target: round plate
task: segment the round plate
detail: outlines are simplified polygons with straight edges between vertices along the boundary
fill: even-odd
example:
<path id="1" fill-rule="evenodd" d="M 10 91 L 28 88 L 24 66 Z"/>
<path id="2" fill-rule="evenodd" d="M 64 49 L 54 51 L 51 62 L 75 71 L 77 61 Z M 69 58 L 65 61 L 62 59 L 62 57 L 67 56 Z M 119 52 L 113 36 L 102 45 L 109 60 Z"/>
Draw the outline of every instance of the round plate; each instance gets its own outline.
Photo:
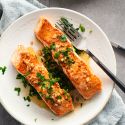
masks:
<path id="1" fill-rule="evenodd" d="M 30 41 L 35 41 L 33 46 L 36 50 L 42 46 L 35 38 L 34 34 L 34 30 L 38 21 L 39 17 L 42 16 L 46 18 L 54 24 L 60 17 L 67 17 L 75 26 L 79 26 L 79 24 L 84 24 L 85 28 L 86 28 L 86 32 L 81 35 L 85 38 L 83 42 L 87 42 L 89 48 L 115 75 L 116 71 L 116 62 L 113 50 L 107 37 L 104 32 L 100 28 L 100 27 L 87 17 L 77 12 L 71 10 L 60 8 L 45 8 L 47 9 L 38 10 L 25 15 L 14 22 L 3 34 L 0 41 L 0 66 L 7 65 L 7 70 L 4 75 L 0 75 L 0 100 L 2 104 L 9 113 L 16 119 L 21 122 L 25 124 L 32 125 L 42 125 L 40 124 L 47 125 L 78 125 L 86 123 L 96 116 L 104 107 L 109 99 L 113 89 L 114 84 L 102 70 L 91 60 L 90 64 L 95 74 L 102 80 L 103 84 L 102 92 L 98 94 L 88 101 L 81 107 L 75 109 L 75 111 L 68 114 L 62 117 L 57 117 L 50 111 L 40 107 L 31 101 L 30 107 L 25 106 L 29 103 L 23 100 L 23 98 L 26 94 L 27 90 L 23 88 L 22 84 L 20 84 L 19 80 L 16 80 L 16 76 L 17 72 L 11 63 L 11 57 L 18 44 L 22 44 L 26 46 L 30 46 Z M 14 90 L 15 87 L 21 87 L 21 95 L 17 97 L 17 93 Z M 93 33 L 88 33 L 91 29 Z"/>

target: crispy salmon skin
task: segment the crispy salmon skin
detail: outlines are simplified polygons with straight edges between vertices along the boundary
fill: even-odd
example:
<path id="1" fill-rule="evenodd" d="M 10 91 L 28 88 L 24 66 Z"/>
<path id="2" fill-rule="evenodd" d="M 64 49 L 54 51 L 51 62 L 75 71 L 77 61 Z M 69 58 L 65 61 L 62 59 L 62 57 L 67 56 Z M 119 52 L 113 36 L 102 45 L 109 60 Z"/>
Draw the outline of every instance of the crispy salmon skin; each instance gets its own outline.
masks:
<path id="1" fill-rule="evenodd" d="M 73 46 L 69 40 L 70 39 L 67 39 L 63 32 L 56 28 L 46 19 L 42 17 L 40 17 L 39 21 L 36 27 L 35 32 L 36 37 L 40 40 L 43 45 L 51 48 L 52 55 L 54 60 L 61 66 L 64 72 L 70 80 L 74 86 L 85 99 L 89 99 L 93 97 L 96 93 L 100 92 L 102 88 L 102 84 L 100 80 L 97 76 L 93 74 L 83 60 L 81 60 L 79 56 L 75 53 Z"/>
<path id="2" fill-rule="evenodd" d="M 49 74 L 47 70 L 44 66 L 42 62 L 38 60 L 36 54 L 33 49 L 29 47 L 30 48 L 25 48 L 24 46 L 20 45 L 14 53 L 12 57 L 12 63 L 14 67 L 15 67 L 18 72 L 25 76 L 25 77 L 28 81 L 37 91 L 43 100 L 47 105 L 56 115 L 60 116 L 64 115 L 69 112 L 74 110 L 73 104 L 72 103 L 72 99 L 70 95 L 65 90 L 60 88 L 59 84 L 56 80 L 49 77 Z M 25 74 L 29 73 L 28 74 L 28 75 Z"/>

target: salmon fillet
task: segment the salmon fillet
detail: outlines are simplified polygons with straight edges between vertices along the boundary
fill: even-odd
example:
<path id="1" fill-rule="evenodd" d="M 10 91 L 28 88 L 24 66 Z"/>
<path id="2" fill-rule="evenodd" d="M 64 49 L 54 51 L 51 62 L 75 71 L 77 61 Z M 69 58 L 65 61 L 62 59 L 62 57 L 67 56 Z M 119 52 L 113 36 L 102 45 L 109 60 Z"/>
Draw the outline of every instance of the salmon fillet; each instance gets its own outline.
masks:
<path id="1" fill-rule="evenodd" d="M 72 99 L 70 95 L 63 89 L 61 89 L 58 82 L 56 82 L 56 80 L 50 78 L 47 69 L 46 69 L 41 61 L 39 61 L 36 55 L 36 54 L 33 49 L 29 47 L 30 48 L 25 48 L 24 46 L 20 45 L 14 53 L 12 57 L 12 63 L 18 72 L 25 76 L 25 77 L 28 81 L 37 91 L 43 100 L 47 105 L 56 115 L 61 116 L 69 112 L 74 110 L 73 104 L 72 103 Z M 28 74 L 28 75 L 25 74 L 29 73 Z"/>
<path id="2" fill-rule="evenodd" d="M 35 29 L 35 33 L 36 37 L 40 40 L 43 45 L 48 47 L 52 48 L 51 50 L 53 58 L 62 68 L 64 72 L 71 81 L 74 86 L 85 99 L 89 99 L 91 98 L 97 93 L 101 91 L 101 88 L 102 84 L 99 78 L 91 72 L 89 68 L 85 63 L 75 52 L 73 46 L 69 40 L 70 39 L 67 39 L 63 32 L 56 28 L 46 19 L 42 17 L 40 17 L 39 21 Z"/>

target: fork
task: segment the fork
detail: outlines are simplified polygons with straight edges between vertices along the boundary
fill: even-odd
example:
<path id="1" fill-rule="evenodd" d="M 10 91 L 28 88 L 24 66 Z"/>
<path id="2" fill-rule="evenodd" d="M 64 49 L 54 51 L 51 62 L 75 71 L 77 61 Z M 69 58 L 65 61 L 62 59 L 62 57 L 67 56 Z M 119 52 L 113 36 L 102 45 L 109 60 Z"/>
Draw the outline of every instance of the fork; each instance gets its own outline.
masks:
<path id="1" fill-rule="evenodd" d="M 95 61 L 98 66 L 100 66 L 101 69 L 114 81 L 121 90 L 125 93 L 125 83 L 124 83 L 115 76 L 102 62 L 84 45 L 82 49 L 81 46 L 79 46 L 79 44 L 83 38 L 82 37 L 78 31 L 78 30 L 74 28 L 73 24 L 70 23 L 67 19 L 63 18 L 62 17 L 59 21 L 58 19 L 58 22 L 56 22 L 55 26 L 66 34 L 66 35 L 72 42 L 75 48 L 79 50 L 84 51 Z M 83 43 L 85 44 L 85 42 Z"/>

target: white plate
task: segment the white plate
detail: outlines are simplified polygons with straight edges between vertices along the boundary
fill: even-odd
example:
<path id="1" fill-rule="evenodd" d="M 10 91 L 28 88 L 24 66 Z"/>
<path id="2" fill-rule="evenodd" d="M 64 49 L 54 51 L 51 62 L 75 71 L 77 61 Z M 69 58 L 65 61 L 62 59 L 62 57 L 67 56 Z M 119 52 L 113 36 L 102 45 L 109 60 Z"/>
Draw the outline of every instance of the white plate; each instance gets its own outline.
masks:
<path id="1" fill-rule="evenodd" d="M 24 101 L 22 97 L 26 94 L 26 89 L 23 89 L 23 88 L 19 81 L 15 78 L 17 73 L 13 67 L 11 63 L 11 57 L 18 44 L 22 43 L 23 44 L 27 46 L 29 46 L 31 41 L 34 40 L 35 42 L 35 49 L 39 49 L 37 48 L 41 46 L 39 42 L 35 40 L 34 31 L 34 29 L 40 16 L 43 16 L 48 19 L 53 23 L 55 23 L 57 19 L 58 19 L 63 16 L 68 17 L 74 24 L 78 26 L 81 22 L 86 28 L 86 33 L 82 35 L 88 38 L 84 39 L 88 44 L 89 47 L 96 56 L 115 74 L 116 72 L 116 62 L 113 50 L 107 37 L 104 32 L 100 29 L 98 25 L 96 24 L 91 20 L 85 16 L 77 12 L 71 10 L 59 8 L 48 8 L 46 9 L 38 10 L 30 13 L 22 17 L 13 23 L 3 34 L 0 41 L 0 66 L 5 65 L 7 66 L 7 70 L 4 76 L 0 74 L 0 100 L 2 104 L 9 113 L 15 118 L 19 121 L 25 124 L 30 125 L 42 125 L 40 124 L 47 125 L 78 125 L 86 123 L 96 116 L 104 107 L 109 99 L 113 89 L 114 84 L 113 83 L 93 61 L 91 61 L 91 66 L 95 73 L 99 76 L 103 83 L 103 89 L 101 93 L 97 95 L 81 107 L 77 109 L 73 112 L 68 114 L 68 115 L 59 118 L 55 116 L 50 111 L 41 108 L 35 104 L 31 102 L 30 108 L 25 105 L 29 104 Z M 13 89 L 19 85 L 22 89 L 21 96 L 17 96 L 16 92 Z M 87 33 L 92 29 L 93 32 L 91 34 Z M 35 123 L 34 119 L 36 118 L 38 119 Z M 54 118 L 54 120 L 50 119 Z"/>

